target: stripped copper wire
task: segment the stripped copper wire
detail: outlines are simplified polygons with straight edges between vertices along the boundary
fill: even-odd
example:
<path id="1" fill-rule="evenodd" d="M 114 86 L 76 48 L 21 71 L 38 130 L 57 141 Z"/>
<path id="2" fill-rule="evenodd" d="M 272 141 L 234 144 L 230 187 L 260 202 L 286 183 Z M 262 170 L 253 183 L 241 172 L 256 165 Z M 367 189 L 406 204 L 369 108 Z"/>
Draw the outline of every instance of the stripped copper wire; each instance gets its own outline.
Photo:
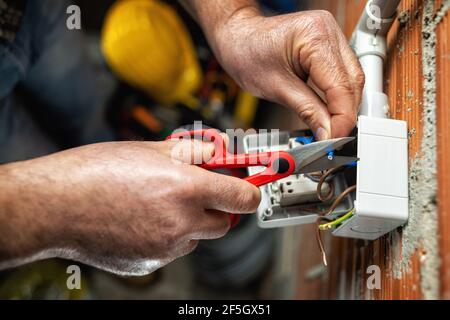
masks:
<path id="1" fill-rule="evenodd" d="M 323 243 L 321 235 L 321 231 L 319 227 L 319 222 L 326 219 L 329 223 L 329 217 L 335 210 L 340 203 L 344 200 L 347 195 L 356 190 L 356 185 L 346 188 L 340 195 L 336 197 L 336 198 L 325 214 L 321 216 L 319 216 L 316 222 L 317 226 L 316 231 L 316 238 L 322 257 L 323 262 L 326 267 L 327 265 L 327 261 L 326 252 Z M 334 196 L 334 191 L 335 191 L 333 183 L 329 181 L 330 190 L 325 197 L 322 193 L 322 184 L 326 181 L 328 177 L 335 173 L 343 167 L 336 167 L 325 172 L 320 178 L 317 188 L 317 194 L 319 199 L 323 202 L 327 202 L 331 200 Z M 333 188 L 330 187 L 333 185 Z"/>
<path id="2" fill-rule="evenodd" d="M 319 248 L 322 258 L 323 263 L 326 267 L 328 265 L 327 260 L 326 252 L 324 247 L 319 226 L 321 220 L 327 220 L 323 217 L 318 217 L 318 218 L 316 221 L 316 238 Z"/>

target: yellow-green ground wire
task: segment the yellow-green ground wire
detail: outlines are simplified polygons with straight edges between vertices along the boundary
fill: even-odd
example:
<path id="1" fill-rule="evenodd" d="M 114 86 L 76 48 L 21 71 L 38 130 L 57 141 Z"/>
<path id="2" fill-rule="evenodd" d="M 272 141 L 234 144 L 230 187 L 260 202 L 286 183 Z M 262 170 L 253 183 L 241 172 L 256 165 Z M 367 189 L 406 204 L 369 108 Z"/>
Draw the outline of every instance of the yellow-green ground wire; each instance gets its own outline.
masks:
<path id="1" fill-rule="evenodd" d="M 354 209 L 352 209 L 352 210 L 343 216 L 331 222 L 325 224 L 319 225 L 319 229 L 322 231 L 328 230 L 333 228 L 337 226 L 353 216 L 354 212 Z"/>

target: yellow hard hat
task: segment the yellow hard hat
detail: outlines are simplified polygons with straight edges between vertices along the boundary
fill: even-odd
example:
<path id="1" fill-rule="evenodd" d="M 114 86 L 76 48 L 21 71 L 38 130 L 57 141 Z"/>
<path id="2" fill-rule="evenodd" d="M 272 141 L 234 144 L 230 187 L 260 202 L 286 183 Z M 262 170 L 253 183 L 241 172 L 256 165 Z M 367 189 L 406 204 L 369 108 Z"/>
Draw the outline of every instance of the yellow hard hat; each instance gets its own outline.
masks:
<path id="1" fill-rule="evenodd" d="M 102 51 L 111 68 L 122 78 L 127 82 L 145 91 L 154 99 L 163 104 L 172 104 L 178 102 L 182 102 L 192 107 L 197 103 L 193 95 L 200 85 L 202 76 L 192 41 L 183 23 L 173 8 L 162 2 L 155 0 L 119 0 L 111 7 L 106 17 L 102 32 Z"/>

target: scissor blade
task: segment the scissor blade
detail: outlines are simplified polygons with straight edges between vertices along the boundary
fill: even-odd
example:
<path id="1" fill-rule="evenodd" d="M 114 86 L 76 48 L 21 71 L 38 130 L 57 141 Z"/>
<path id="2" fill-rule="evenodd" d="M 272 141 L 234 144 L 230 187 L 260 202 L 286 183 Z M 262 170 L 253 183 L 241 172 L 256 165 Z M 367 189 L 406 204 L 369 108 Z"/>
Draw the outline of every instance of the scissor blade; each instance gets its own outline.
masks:
<path id="1" fill-rule="evenodd" d="M 334 168 L 341 167 L 359 160 L 357 157 L 338 156 L 334 156 L 332 160 L 328 159 L 327 155 L 301 168 L 297 173 L 310 173 L 327 170 Z"/>
<path id="2" fill-rule="evenodd" d="M 288 151 L 287 152 L 293 156 L 295 160 L 296 167 L 294 173 L 299 173 L 305 167 L 328 154 L 329 152 L 334 150 L 354 140 L 356 137 L 343 137 L 345 138 L 340 138 L 328 140 L 320 141 L 305 145 L 300 146 Z"/>

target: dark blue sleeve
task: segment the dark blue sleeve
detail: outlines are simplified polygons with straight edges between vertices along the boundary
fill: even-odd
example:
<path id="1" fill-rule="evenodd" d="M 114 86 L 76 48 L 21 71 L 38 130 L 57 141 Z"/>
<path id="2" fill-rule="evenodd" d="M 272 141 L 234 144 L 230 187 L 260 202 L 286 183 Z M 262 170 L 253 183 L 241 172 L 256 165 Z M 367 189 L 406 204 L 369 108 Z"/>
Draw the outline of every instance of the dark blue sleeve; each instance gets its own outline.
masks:
<path id="1" fill-rule="evenodd" d="M 41 120 L 52 130 L 79 144 L 108 140 L 113 139 L 105 122 L 104 109 L 115 83 L 112 77 L 101 63 L 94 61 L 89 44 L 99 52 L 98 45 L 98 39 L 89 40 L 82 30 L 69 30 L 66 25 L 66 21 L 69 16 L 66 11 L 71 2 L 63 0 L 29 0 L 33 14 L 30 30 L 33 34 L 31 44 L 31 66 L 23 82 L 23 86 L 36 98 L 40 104 L 39 108 L 46 106 Z"/>

